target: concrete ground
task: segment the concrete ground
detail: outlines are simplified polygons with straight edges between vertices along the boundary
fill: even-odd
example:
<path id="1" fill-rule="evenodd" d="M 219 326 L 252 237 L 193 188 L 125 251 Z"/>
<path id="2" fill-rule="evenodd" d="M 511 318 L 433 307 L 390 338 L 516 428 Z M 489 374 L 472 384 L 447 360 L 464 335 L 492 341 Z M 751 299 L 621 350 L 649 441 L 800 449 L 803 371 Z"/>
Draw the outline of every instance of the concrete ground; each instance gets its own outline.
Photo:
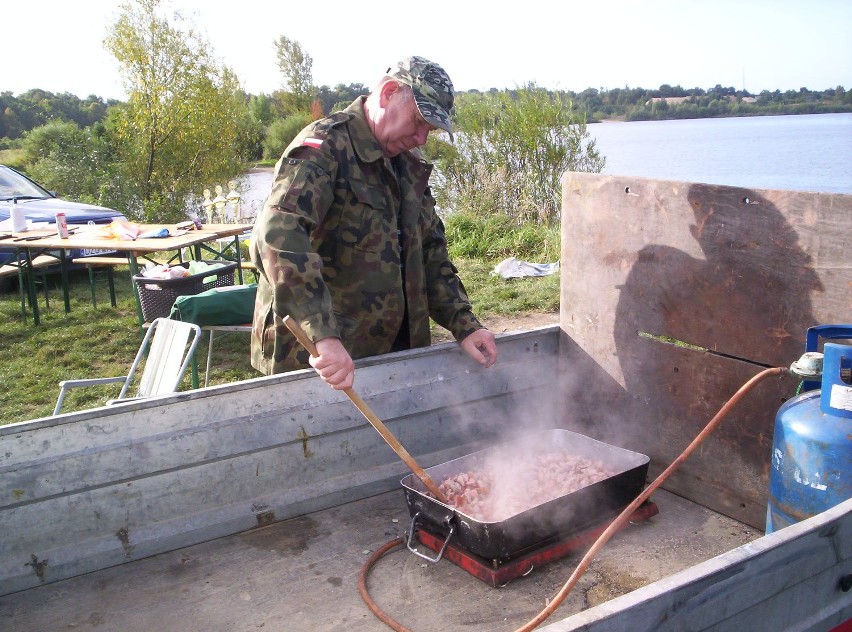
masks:
<path id="1" fill-rule="evenodd" d="M 357 591 L 358 575 L 370 554 L 408 529 L 410 520 L 401 489 L 360 501 L 26 591 L 0 598 L 0 629 L 21 632 L 38 631 L 205 632 L 262 630 L 292 632 L 313 631 L 379 632 L 390 629 L 368 609 Z M 415 632 L 456 630 L 497 632 L 515 630 L 538 614 L 566 582 L 583 553 L 543 566 L 501 588 L 492 587 L 445 560 L 431 564 L 400 546 L 378 561 L 369 574 L 369 594 L 391 617 Z M 759 531 L 660 490 L 652 498 L 660 514 L 619 532 L 604 548 L 567 599 L 545 624 L 608 600 L 762 536 Z"/>

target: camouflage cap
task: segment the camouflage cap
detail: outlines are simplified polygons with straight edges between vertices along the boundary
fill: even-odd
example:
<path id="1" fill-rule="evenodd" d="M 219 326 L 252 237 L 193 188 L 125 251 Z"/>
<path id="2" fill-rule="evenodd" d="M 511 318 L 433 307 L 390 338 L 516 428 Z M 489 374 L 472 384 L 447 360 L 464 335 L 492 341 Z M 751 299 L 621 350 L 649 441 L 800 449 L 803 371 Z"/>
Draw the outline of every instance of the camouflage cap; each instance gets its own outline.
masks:
<path id="1" fill-rule="evenodd" d="M 416 104 L 422 116 L 427 122 L 448 132 L 451 140 L 453 139 L 450 118 L 454 100 L 454 88 L 448 75 L 442 67 L 422 57 L 413 56 L 397 63 L 396 68 L 389 68 L 387 74 L 400 82 L 412 87 Z"/>

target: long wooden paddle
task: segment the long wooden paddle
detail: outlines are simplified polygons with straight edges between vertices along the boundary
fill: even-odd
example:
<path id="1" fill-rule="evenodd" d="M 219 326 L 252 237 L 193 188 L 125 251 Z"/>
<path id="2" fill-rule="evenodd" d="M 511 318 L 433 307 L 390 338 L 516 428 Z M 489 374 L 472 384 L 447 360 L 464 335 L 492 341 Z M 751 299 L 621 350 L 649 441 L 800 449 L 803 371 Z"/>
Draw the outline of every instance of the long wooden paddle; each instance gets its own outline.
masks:
<path id="1" fill-rule="evenodd" d="M 348 388 L 343 391 L 368 421 L 409 468 L 423 483 L 430 492 L 440 501 L 447 504 L 447 500 L 432 479 L 416 462 L 385 425 L 373 412 L 360 396 L 352 388 Z M 298 323 L 289 316 L 284 316 L 284 323 L 304 348 L 315 358 L 319 355 L 315 345 L 305 333 Z"/>

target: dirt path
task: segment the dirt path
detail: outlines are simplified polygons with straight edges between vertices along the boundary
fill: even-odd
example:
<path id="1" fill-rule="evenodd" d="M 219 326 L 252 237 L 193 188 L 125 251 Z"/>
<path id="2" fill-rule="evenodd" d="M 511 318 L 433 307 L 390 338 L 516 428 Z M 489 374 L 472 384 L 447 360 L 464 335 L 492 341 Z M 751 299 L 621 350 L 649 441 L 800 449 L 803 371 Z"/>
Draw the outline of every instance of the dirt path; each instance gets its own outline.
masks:
<path id="1" fill-rule="evenodd" d="M 504 316 L 492 316 L 480 319 L 486 327 L 496 334 L 519 330 L 524 330 L 559 323 L 559 312 L 548 313 L 530 312 Z M 433 343 L 451 341 L 453 337 L 445 330 L 439 327 L 433 329 Z"/>
<path id="2" fill-rule="evenodd" d="M 484 323 L 489 329 L 495 333 L 502 333 L 522 329 L 528 329 L 553 324 L 558 324 L 559 320 L 559 312 L 547 313 L 540 313 L 532 312 L 506 316 L 494 316 L 483 319 Z"/>

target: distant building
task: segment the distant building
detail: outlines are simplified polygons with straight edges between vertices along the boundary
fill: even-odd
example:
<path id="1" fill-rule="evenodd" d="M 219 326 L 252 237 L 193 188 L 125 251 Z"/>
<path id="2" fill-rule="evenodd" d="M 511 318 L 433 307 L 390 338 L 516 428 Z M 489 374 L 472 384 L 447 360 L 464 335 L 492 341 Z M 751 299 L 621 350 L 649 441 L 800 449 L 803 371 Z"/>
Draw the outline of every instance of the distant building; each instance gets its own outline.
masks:
<path id="1" fill-rule="evenodd" d="M 687 96 L 683 97 L 658 97 L 652 98 L 645 102 L 645 106 L 649 106 L 655 103 L 664 102 L 669 105 L 675 105 L 694 101 L 693 96 Z M 723 97 L 730 102 L 735 102 L 739 100 L 743 103 L 756 103 L 758 98 L 751 96 L 745 96 L 738 99 L 736 95 L 728 95 Z"/>
<path id="2" fill-rule="evenodd" d="M 690 96 L 686 96 L 684 97 L 670 97 L 652 98 L 646 101 L 645 105 L 649 105 L 660 102 L 665 102 L 670 105 L 680 104 L 691 100 L 693 98 Z"/>

